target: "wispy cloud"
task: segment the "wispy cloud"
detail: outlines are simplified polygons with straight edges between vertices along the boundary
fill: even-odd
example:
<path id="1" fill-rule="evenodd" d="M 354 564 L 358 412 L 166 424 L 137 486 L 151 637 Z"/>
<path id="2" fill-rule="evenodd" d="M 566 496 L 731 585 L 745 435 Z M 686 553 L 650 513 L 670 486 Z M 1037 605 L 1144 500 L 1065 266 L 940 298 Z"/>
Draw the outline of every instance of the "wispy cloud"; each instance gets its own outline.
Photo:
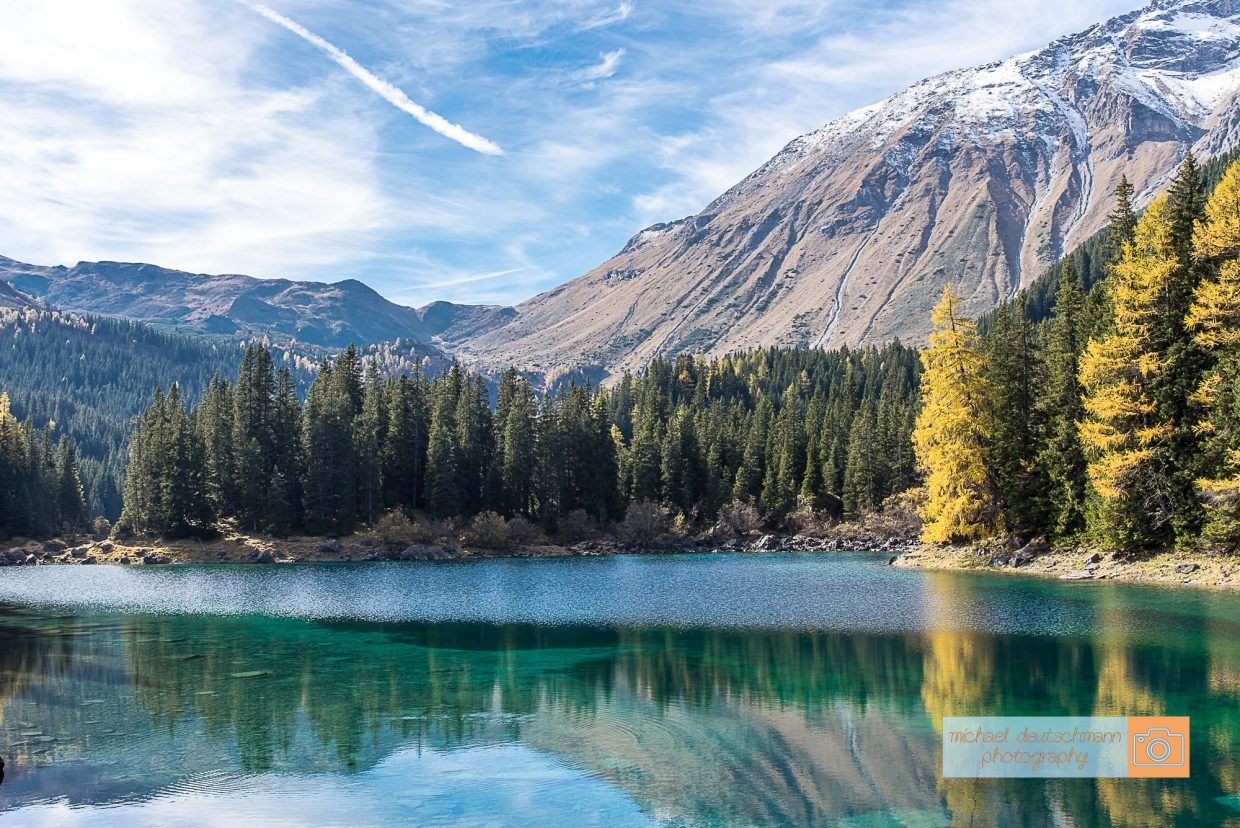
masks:
<path id="1" fill-rule="evenodd" d="M 613 25 L 627 20 L 634 10 L 634 4 L 629 0 L 623 0 L 616 8 L 601 13 L 585 21 L 580 27 L 582 31 Z"/>
<path id="2" fill-rule="evenodd" d="M 375 75 L 362 66 L 343 50 L 289 18 L 264 5 L 246 2 L 247 7 L 320 49 L 349 74 L 394 106 L 437 133 L 477 152 L 490 155 L 504 155 L 503 150 L 495 143 L 458 125 L 414 102 L 399 88 Z"/>
<path id="3" fill-rule="evenodd" d="M 1136 5 L 1142 0 L 990 0 L 984 16 L 960 0 L 686 0 L 677 4 L 615 0 L 246 0 L 223 4 L 209 0 L 41 0 L 35 3 L 0 2 L 0 254 L 49 265 L 101 258 L 148 261 L 188 270 L 335 280 L 355 275 L 398 301 L 517 302 L 600 264 L 642 226 L 696 212 L 799 134 L 934 72 L 1007 56 Z M 393 119 L 373 117 L 372 92 L 356 94 L 357 76 L 324 62 L 321 46 L 257 16 L 244 2 L 270 3 L 319 33 L 348 27 L 350 55 L 414 98 L 484 132 L 504 124 L 502 171 L 426 128 L 392 129 Z M 451 106 L 433 97 L 436 89 L 451 89 Z M 572 82 L 582 72 L 597 73 L 596 81 Z"/>
<path id="4" fill-rule="evenodd" d="M 576 83 L 587 87 L 599 81 L 612 77 L 616 73 L 621 61 L 626 54 L 626 49 L 622 47 L 611 51 L 599 54 L 600 62 L 590 66 L 575 73 L 573 77 Z"/>

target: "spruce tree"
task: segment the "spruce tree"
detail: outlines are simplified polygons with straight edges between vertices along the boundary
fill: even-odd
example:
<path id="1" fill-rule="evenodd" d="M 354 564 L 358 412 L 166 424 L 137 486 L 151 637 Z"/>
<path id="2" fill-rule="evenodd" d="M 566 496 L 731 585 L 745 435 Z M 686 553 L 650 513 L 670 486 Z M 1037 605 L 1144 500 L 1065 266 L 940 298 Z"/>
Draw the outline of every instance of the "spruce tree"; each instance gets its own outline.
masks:
<path id="1" fill-rule="evenodd" d="M 1046 483 L 1043 471 L 1037 463 L 1037 443 L 1041 436 L 1035 402 L 1040 392 L 1040 364 L 1035 352 L 1034 332 L 1020 300 L 1016 305 L 1001 303 L 987 337 L 986 373 L 991 391 L 990 404 L 993 431 L 988 452 L 987 463 L 994 486 L 1002 525 L 1007 532 L 1026 534 L 1041 531 L 1044 521 L 1042 496 Z"/>
<path id="2" fill-rule="evenodd" d="M 1046 422 L 1046 441 L 1039 460 L 1045 470 L 1048 486 L 1047 501 L 1052 532 L 1059 536 L 1072 535 L 1084 529 L 1086 499 L 1086 464 L 1077 425 L 1083 416 L 1079 378 L 1079 356 L 1085 345 L 1080 329 L 1084 305 L 1083 287 L 1070 262 L 1065 262 L 1061 269 L 1053 316 L 1048 323 L 1046 357 L 1046 389 L 1042 397 L 1043 418 Z"/>
<path id="3" fill-rule="evenodd" d="M 856 518 L 873 509 L 881 502 L 883 473 L 881 454 L 877 430 L 877 411 L 872 400 L 866 400 L 854 418 L 848 441 L 842 497 L 845 517 Z"/>
<path id="4" fill-rule="evenodd" d="M 456 441 L 457 429 L 456 415 L 458 408 L 458 397 L 461 392 L 459 369 L 453 366 L 453 373 L 438 380 L 433 389 L 434 400 L 429 425 L 426 480 L 427 490 L 427 508 L 433 514 L 440 517 L 448 517 L 461 514 L 462 496 L 461 488 L 460 455 Z"/>
<path id="5" fill-rule="evenodd" d="M 1114 192 L 1115 206 L 1109 216 L 1109 228 L 1108 239 L 1113 255 L 1121 255 L 1125 245 L 1134 242 L 1137 219 L 1132 200 L 1134 190 L 1132 185 L 1124 174 Z"/>
<path id="6" fill-rule="evenodd" d="M 1203 215 L 1204 187 L 1199 166 L 1190 151 L 1168 189 L 1167 208 L 1170 227 L 1170 246 L 1177 264 L 1163 288 L 1158 329 L 1163 368 L 1153 379 L 1153 396 L 1158 408 L 1158 417 L 1170 426 L 1170 440 L 1155 449 L 1158 461 L 1163 467 L 1172 507 L 1172 524 L 1178 544 L 1188 545 L 1199 531 L 1202 515 L 1196 498 L 1195 481 L 1201 470 L 1197 466 L 1197 410 L 1189 403 L 1206 369 L 1206 355 L 1185 329 L 1185 324 L 1199 280 L 1199 270 L 1193 257 L 1193 237 Z"/>
<path id="7" fill-rule="evenodd" d="M 55 474 L 56 478 L 55 501 L 57 516 L 57 528 L 61 531 L 76 531 L 85 527 L 87 520 L 87 512 L 83 490 L 78 470 L 76 453 L 71 442 L 67 436 L 62 436 L 57 450 Z"/>

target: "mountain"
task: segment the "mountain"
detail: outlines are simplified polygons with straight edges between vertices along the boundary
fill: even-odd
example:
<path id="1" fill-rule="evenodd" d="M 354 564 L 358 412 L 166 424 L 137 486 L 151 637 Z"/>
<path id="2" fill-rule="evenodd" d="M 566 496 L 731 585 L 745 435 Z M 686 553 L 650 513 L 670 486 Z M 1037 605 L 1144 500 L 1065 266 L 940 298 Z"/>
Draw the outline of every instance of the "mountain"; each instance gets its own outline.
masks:
<path id="1" fill-rule="evenodd" d="M 241 275 L 201 275 L 144 264 L 109 262 L 82 262 L 72 267 L 29 265 L 0 256 L 0 284 L 28 294 L 46 305 L 65 311 L 97 314 L 150 323 L 174 329 L 243 338 L 266 337 L 328 348 L 341 347 L 349 343 L 372 344 L 400 339 L 423 344 L 424 352 L 440 356 L 429 343 L 431 336 L 417 311 L 391 302 L 353 278 L 330 284 L 277 279 L 267 280 Z"/>
<path id="2" fill-rule="evenodd" d="M 6 282 L 0 280 L 0 310 L 16 310 L 26 308 L 37 308 L 41 307 L 39 302 Z"/>
<path id="3" fill-rule="evenodd" d="M 514 314 L 489 316 L 490 325 L 452 324 L 437 331 L 440 343 L 469 363 L 494 370 L 510 363 L 541 374 L 574 367 L 598 378 L 639 367 L 654 355 L 689 352 L 716 354 L 759 345 L 854 345 L 898 338 L 920 343 L 929 331 L 929 310 L 945 284 L 955 283 L 976 314 L 1015 294 L 1064 253 L 1105 225 L 1116 183 L 1127 174 L 1143 203 L 1162 187 L 1188 149 L 1209 157 L 1240 144 L 1240 0 L 1158 0 L 1149 6 L 1001 62 L 936 76 L 802 136 L 695 216 L 648 228 L 634 236 L 617 255 L 585 275 L 518 305 Z"/>

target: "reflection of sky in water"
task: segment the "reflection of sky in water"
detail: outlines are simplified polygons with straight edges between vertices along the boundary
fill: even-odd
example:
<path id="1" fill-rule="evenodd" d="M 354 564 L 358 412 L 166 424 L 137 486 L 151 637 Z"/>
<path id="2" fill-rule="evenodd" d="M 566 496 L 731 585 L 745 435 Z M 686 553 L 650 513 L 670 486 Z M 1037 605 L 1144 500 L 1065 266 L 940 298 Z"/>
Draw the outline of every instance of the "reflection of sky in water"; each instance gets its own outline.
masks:
<path id="1" fill-rule="evenodd" d="M 375 767 L 344 779 L 334 775 L 269 774 L 257 777 L 205 774 L 185 779 L 175 789 L 150 800 L 116 805 L 100 810 L 71 807 L 63 802 L 50 802 L 0 814 L 0 825 L 43 826 L 146 826 L 335 825 L 477 825 L 616 826 L 652 824 L 629 797 L 602 781 L 583 775 L 534 750 L 517 745 L 499 745 L 442 752 L 408 749 L 397 752 Z"/>
<path id="2" fill-rule="evenodd" d="M 385 621 L 460 621 L 725 626 L 886 631 L 953 629 L 1049 635 L 1089 635 L 1097 630 L 1096 610 L 1105 596 L 1118 595 L 1125 604 L 1149 611 L 1133 613 L 1126 631 L 1159 634 L 1183 611 L 1192 617 L 1204 600 L 1217 612 L 1226 602 L 1217 594 L 1106 583 L 1061 584 L 1053 581 L 978 573 L 921 572 L 886 566 L 886 555 L 835 554 L 635 556 L 553 559 L 512 559 L 444 563 L 255 567 L 219 566 L 175 567 L 14 568 L 0 580 L 0 602 L 122 612 L 236 614 Z M 1240 612 L 1231 601 L 1229 619 L 1240 626 Z"/>
<path id="3" fill-rule="evenodd" d="M 0 607 L 0 753 L 13 760 L 0 794 L 0 825 L 289 824 L 633 824 L 652 819 L 682 824 L 947 824 L 965 812 L 979 824 L 1038 823 L 1052 806 L 1078 823 L 1206 824 L 1236 817 L 1235 761 L 1240 734 L 1240 610 L 1231 594 L 890 569 L 879 556 L 736 555 L 361 566 L 23 569 L 0 578 Z M 937 779 L 939 715 L 1133 715 L 1193 714 L 1194 777 L 1186 781 L 944 783 Z"/>

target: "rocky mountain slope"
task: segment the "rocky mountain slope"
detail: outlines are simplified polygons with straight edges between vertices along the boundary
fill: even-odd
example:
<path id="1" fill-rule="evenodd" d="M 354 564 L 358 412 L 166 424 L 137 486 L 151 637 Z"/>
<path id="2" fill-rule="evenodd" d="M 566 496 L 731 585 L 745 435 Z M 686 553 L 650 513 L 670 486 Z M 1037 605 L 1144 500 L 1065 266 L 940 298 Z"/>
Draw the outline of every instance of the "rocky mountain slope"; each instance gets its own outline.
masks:
<path id="1" fill-rule="evenodd" d="M 17 310 L 27 308 L 37 308 L 41 306 L 36 300 L 15 288 L 7 282 L 0 281 L 0 310 Z"/>
<path id="2" fill-rule="evenodd" d="M 442 344 L 476 366 L 498 368 L 511 363 L 542 374 L 571 366 L 601 376 L 639 367 L 654 355 L 693 351 L 717 354 L 755 345 L 843 345 L 901 339 L 920 342 L 929 330 L 928 311 L 946 283 L 956 284 L 977 314 L 1014 294 L 1066 251 L 1104 225 L 1119 176 L 1126 174 L 1143 202 L 1161 187 L 1189 147 L 1204 157 L 1229 149 L 1240 140 L 1240 0 L 1158 0 L 1150 5 L 1034 51 L 993 64 L 936 76 L 801 137 L 695 216 L 648 228 L 634 237 L 619 254 L 585 275 L 521 304 L 509 318 L 495 314 L 437 330 Z"/>
<path id="3" fill-rule="evenodd" d="M 249 276 L 192 274 L 145 264 L 106 262 L 83 262 L 71 267 L 29 265 L 0 256 L 0 291 L 16 289 L 52 307 L 63 310 L 112 316 L 204 333 L 243 337 L 268 337 L 330 348 L 352 343 L 369 344 L 401 339 L 427 344 L 431 337 L 417 310 L 392 303 L 359 281 L 349 279 L 331 284 L 259 279 Z"/>

